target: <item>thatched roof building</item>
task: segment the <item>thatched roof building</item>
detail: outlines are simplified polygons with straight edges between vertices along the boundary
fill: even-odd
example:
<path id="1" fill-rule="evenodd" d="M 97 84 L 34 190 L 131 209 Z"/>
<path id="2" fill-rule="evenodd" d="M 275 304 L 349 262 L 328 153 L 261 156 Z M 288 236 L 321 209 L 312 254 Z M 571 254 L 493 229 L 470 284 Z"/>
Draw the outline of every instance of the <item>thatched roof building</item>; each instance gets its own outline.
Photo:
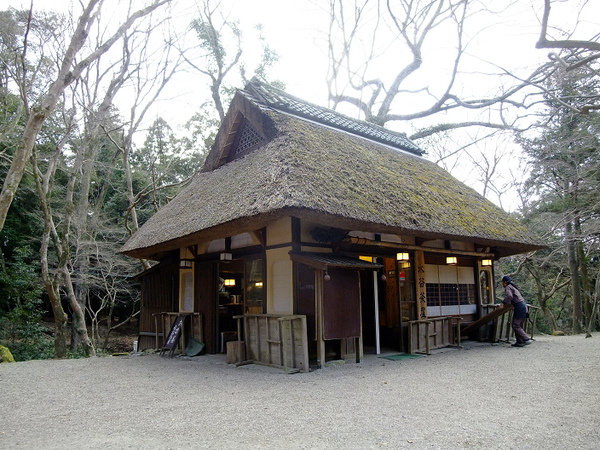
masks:
<path id="1" fill-rule="evenodd" d="M 413 351 L 424 343 L 445 346 L 461 324 L 472 322 L 484 315 L 494 302 L 493 259 L 540 248 L 541 244 L 519 222 L 429 160 L 406 136 L 303 101 L 255 80 L 236 93 L 203 167 L 190 184 L 143 225 L 122 248 L 122 252 L 133 257 L 153 259 L 160 263 L 140 276 L 142 283 L 140 346 L 159 346 L 174 316 L 191 316 L 187 334 L 201 338 L 209 352 L 224 351 L 229 336 L 238 335 L 237 354 L 274 365 L 307 369 L 309 357 L 323 365 L 331 353 L 347 359 L 351 355 L 361 358 L 364 342 Z M 418 339 L 422 325 L 441 340 Z M 287 361 L 285 355 L 305 355 L 305 360 Z M 236 327 L 235 321 L 243 317 L 244 326 Z"/>
<path id="2" fill-rule="evenodd" d="M 435 164 L 421 157 L 422 151 L 403 135 L 370 124 L 353 121 L 339 114 L 306 103 L 268 86 L 253 81 L 244 91 L 239 91 L 232 105 L 232 110 L 241 110 L 245 118 L 253 118 L 254 137 L 260 143 L 241 158 L 232 153 L 233 146 L 226 140 L 249 122 L 230 113 L 202 170 L 186 188 L 149 220 L 123 247 L 122 252 L 131 256 L 159 259 L 165 252 L 203 240 L 222 237 L 226 229 L 237 233 L 259 229 L 274 220 L 290 215 L 337 228 L 395 234 L 411 234 L 426 238 L 450 240 L 468 238 L 483 247 L 492 247 L 499 257 L 539 248 L 540 244 L 518 221 Z"/>

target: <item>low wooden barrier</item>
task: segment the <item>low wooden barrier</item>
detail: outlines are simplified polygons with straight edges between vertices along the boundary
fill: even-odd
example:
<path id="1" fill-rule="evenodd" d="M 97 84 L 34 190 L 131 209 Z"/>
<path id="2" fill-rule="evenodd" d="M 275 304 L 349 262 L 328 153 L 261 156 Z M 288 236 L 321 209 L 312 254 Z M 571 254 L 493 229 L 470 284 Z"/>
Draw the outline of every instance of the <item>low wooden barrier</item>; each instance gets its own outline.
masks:
<path id="1" fill-rule="evenodd" d="M 239 361 L 238 364 L 255 363 L 284 369 L 286 373 L 299 372 L 309 372 L 309 367 L 306 316 L 298 315 L 249 314 L 234 316 L 238 321 L 238 340 L 241 341 L 243 321 L 243 334 L 245 353 L 245 361 Z"/>
<path id="2" fill-rule="evenodd" d="M 430 354 L 431 350 L 451 346 L 454 342 L 453 324 L 455 323 L 459 326 L 459 318 L 449 316 L 447 317 L 439 317 L 428 319 L 413 320 L 408 322 L 408 350 L 409 354 L 420 353 Z"/>

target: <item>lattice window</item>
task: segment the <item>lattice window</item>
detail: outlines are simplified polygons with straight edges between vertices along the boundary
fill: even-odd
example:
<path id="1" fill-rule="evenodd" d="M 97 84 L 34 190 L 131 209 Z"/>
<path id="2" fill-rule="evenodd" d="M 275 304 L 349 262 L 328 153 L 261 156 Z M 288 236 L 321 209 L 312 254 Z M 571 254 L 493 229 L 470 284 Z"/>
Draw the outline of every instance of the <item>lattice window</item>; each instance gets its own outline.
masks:
<path id="1" fill-rule="evenodd" d="M 263 142 L 264 140 L 262 136 L 248 123 L 246 122 L 240 134 L 235 152 L 237 154 L 241 153 Z"/>
<path id="2" fill-rule="evenodd" d="M 475 285 L 471 284 L 462 284 L 426 283 L 426 293 L 428 306 L 445 306 L 475 304 Z"/>

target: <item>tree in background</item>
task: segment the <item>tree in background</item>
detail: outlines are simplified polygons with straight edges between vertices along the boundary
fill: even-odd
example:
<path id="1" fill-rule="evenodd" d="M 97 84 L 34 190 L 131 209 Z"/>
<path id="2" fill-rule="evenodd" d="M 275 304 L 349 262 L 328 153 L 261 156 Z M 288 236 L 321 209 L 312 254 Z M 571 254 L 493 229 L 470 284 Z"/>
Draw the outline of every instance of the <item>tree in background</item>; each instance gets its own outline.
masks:
<path id="1" fill-rule="evenodd" d="M 132 25 L 165 2 L 154 2 L 152 6 L 134 13 L 107 39 L 102 32 L 92 34 L 90 27 L 98 17 L 93 11 L 98 2 L 91 1 L 72 35 L 71 47 L 65 49 L 62 45 L 64 35 L 69 35 L 68 21 L 51 14 L 34 15 L 32 10 L 26 13 L 10 11 L 1 17 L 11 26 L 4 28 L 18 34 L 12 38 L 8 32 L 3 35 L 1 54 L 6 82 L 3 91 L 6 99 L 17 99 L 15 118 L 2 123 L 14 136 L 27 134 L 31 140 L 33 174 L 43 217 L 43 230 L 40 234 L 41 275 L 55 315 L 55 356 L 66 356 L 66 328 L 67 316 L 63 308 L 63 298 L 67 300 L 75 331 L 72 342 L 80 342 L 85 354 L 95 354 L 95 349 L 87 335 L 85 313 L 89 298 L 91 273 L 94 265 L 91 249 L 97 249 L 97 238 L 111 234 L 101 228 L 107 224 L 103 206 L 113 184 L 119 150 L 109 162 L 99 158 L 107 144 L 112 145 L 102 130 L 111 128 L 114 97 L 130 78 L 135 69 L 129 66 L 125 57 L 120 65 L 104 64 L 103 57 L 121 36 L 127 36 Z M 16 144 L 3 153 L 10 162 L 6 180 L 25 167 L 18 162 L 28 152 L 22 137 L 13 140 Z M 111 248 L 102 257 L 112 258 L 127 237 L 123 232 L 120 239 L 110 236 Z M 78 49 L 88 53 L 83 61 L 75 61 L 75 55 L 69 53 Z M 8 89 L 14 85 L 19 86 L 19 97 L 12 95 Z M 36 116 L 37 105 L 45 105 L 41 116 Z M 139 25 L 135 31 L 136 37 L 144 34 Z M 101 187 L 97 190 L 91 189 L 97 180 Z M 75 71 L 56 72 L 54 67 Z"/>
<path id="2" fill-rule="evenodd" d="M 253 76 L 267 82 L 268 71 L 278 60 L 278 56 L 267 43 L 262 33 L 262 25 L 255 25 L 256 39 L 255 45 L 260 47 L 260 53 L 256 56 L 245 57 L 249 47 L 248 36 L 244 37 L 239 21 L 231 20 L 221 1 L 207 0 L 195 0 L 195 16 L 186 32 L 178 41 L 179 50 L 189 68 L 207 81 L 211 100 L 202 103 L 198 111 L 186 125 L 191 131 L 190 145 L 204 144 L 207 151 L 212 144 L 218 127 L 226 112 L 224 106 L 229 103 L 237 87 L 244 86 Z M 283 87 L 282 83 L 276 82 L 271 84 Z"/>
<path id="3" fill-rule="evenodd" d="M 12 159 L 10 168 L 5 178 L 0 196 L 0 231 L 2 230 L 9 209 L 26 167 L 38 134 L 45 120 L 51 115 L 66 87 L 76 80 L 87 67 L 108 51 L 117 40 L 137 21 L 169 2 L 171 0 L 155 0 L 142 9 L 136 11 L 128 15 L 113 34 L 93 45 L 83 50 L 88 42 L 91 29 L 99 18 L 102 5 L 101 0 L 90 0 L 83 10 L 74 29 L 70 34 L 70 40 L 62 55 L 54 80 L 44 92 L 35 107 L 26 109 L 27 123 L 23 131 L 22 137 Z M 15 73 L 19 77 L 15 80 L 21 92 L 21 98 L 26 107 L 29 103 L 26 99 L 30 94 L 29 74 L 24 70 Z M 23 67 L 27 67 L 26 60 L 27 56 L 29 31 L 31 31 L 33 4 L 27 24 L 27 29 L 22 50 L 19 54 Z"/>
<path id="4" fill-rule="evenodd" d="M 167 122 L 158 116 L 146 131 L 146 117 L 154 103 L 181 68 L 182 54 L 174 49 L 167 17 L 148 16 L 119 29 L 117 38 L 105 52 L 106 37 L 101 25 L 89 29 L 93 19 L 89 18 L 87 39 L 80 50 L 96 56 L 83 64 L 73 59 L 78 75 L 63 87 L 59 100 L 45 114 L 31 150 L 31 171 L 26 167 L 13 204 L 26 207 L 7 216 L 3 242 L 10 243 L 2 249 L 2 283 L 9 281 L 17 257 L 21 273 L 32 275 L 28 281 L 36 285 L 37 276 L 41 279 L 55 317 L 54 356 L 63 357 L 67 354 L 68 318 L 72 318 L 71 351 L 91 355 L 107 345 L 108 334 L 136 315 L 137 292 L 131 277 L 141 269 L 132 260 L 119 255 L 118 250 L 129 236 L 181 188 L 201 166 L 205 147 L 192 140 L 178 138 Z M 68 20 L 51 13 L 38 15 L 31 11 L 11 11 L 0 14 L 5 24 L 0 35 L 2 119 L 0 169 L 7 173 L 14 168 L 14 155 L 18 153 L 32 108 L 55 83 L 65 59 L 63 36 L 71 34 Z M 17 317 L 21 302 L 11 296 L 0 308 L 0 317 Z M 30 249 L 27 255 L 37 255 L 40 263 L 22 267 L 26 259 L 19 249 L 26 241 Z M 128 318 L 113 325 L 113 314 L 123 317 L 124 310 Z M 117 98 L 127 115 L 124 119 L 116 106 Z M 143 145 L 137 144 L 139 134 L 147 134 Z M 105 335 L 100 332 L 103 321 L 108 327 Z M 21 86 L 17 94 L 10 90 L 15 86 Z M 40 319 L 30 309 L 32 320 Z M 147 261 L 142 261 L 144 268 L 150 267 Z M 240 63 L 238 73 L 245 73 Z"/>
<path id="5" fill-rule="evenodd" d="M 579 333 L 594 320 L 594 279 L 600 276 L 596 264 L 600 249 L 597 233 L 600 207 L 600 194 L 598 190 L 600 179 L 600 117 L 596 114 L 582 114 L 576 111 L 600 94 L 600 78 L 589 77 L 584 69 L 558 72 L 553 84 L 548 86 L 548 103 L 545 120 L 536 129 L 537 135 L 530 138 L 521 137 L 520 142 L 529 159 L 531 170 L 526 186 L 531 200 L 524 217 L 530 222 L 538 221 L 546 224 L 545 234 L 551 239 L 555 261 L 562 261 L 562 267 L 569 268 L 560 276 L 569 278 L 572 302 L 569 306 L 573 333 Z M 558 277 L 548 285 L 561 284 Z M 538 274 L 536 281 L 541 283 L 542 275 Z M 536 269 L 529 269 L 532 276 Z"/>
<path id="6" fill-rule="evenodd" d="M 540 18 L 541 28 L 537 47 L 553 49 L 548 56 L 550 62 L 544 65 L 543 69 L 547 75 L 546 82 L 534 86 L 542 93 L 545 107 L 536 126 L 529 131 L 519 133 L 518 140 L 524 150 L 530 175 L 522 185 L 523 213 L 526 223 L 548 239 L 549 250 L 537 252 L 522 262 L 536 287 L 537 297 L 552 332 L 558 327 L 556 320 L 566 323 L 575 334 L 585 330 L 588 334 L 600 324 L 598 313 L 599 258 L 598 226 L 600 168 L 599 147 L 600 118 L 598 114 L 600 95 L 600 35 L 596 34 L 589 39 L 572 39 L 578 23 L 573 24 L 573 30 L 566 31 L 552 24 L 552 17 L 556 21 L 560 17 L 551 14 L 552 1 L 545 0 Z"/>

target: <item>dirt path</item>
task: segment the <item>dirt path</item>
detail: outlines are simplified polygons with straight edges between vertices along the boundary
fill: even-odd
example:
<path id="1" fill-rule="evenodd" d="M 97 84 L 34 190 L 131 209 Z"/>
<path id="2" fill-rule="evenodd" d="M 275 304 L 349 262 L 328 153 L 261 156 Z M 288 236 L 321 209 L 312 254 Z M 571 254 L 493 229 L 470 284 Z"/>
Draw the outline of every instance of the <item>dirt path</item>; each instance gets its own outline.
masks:
<path id="1" fill-rule="evenodd" d="M 268 448 L 277 449 L 358 449 L 381 448 L 443 449 L 539 449 L 543 448 L 600 449 L 600 332 L 590 339 L 581 336 L 561 337 L 540 336 L 534 344 L 524 348 L 512 348 L 505 344 L 494 345 L 470 343 L 468 348 L 448 350 L 431 356 L 394 362 L 368 354 L 363 364 L 335 366 L 305 374 L 288 375 L 274 369 L 254 365 L 236 368 L 225 363 L 224 355 L 169 359 L 153 355 L 53 361 L 37 361 L 0 365 L 0 448 L 5 449 L 112 449 Z"/>

